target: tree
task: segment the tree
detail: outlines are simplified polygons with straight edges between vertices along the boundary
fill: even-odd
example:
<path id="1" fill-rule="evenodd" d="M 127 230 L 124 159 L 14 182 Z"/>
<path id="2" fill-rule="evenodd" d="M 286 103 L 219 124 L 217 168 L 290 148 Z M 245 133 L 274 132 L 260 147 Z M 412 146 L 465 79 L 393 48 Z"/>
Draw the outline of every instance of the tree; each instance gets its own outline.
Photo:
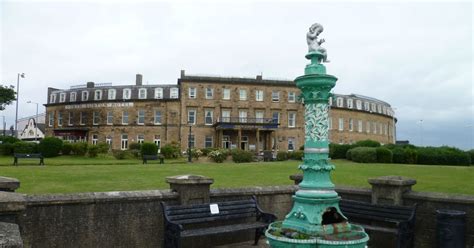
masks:
<path id="1" fill-rule="evenodd" d="M 0 110 L 4 110 L 6 106 L 10 104 L 15 100 L 16 100 L 16 93 L 13 86 L 8 87 L 1 85 L 0 86 Z"/>

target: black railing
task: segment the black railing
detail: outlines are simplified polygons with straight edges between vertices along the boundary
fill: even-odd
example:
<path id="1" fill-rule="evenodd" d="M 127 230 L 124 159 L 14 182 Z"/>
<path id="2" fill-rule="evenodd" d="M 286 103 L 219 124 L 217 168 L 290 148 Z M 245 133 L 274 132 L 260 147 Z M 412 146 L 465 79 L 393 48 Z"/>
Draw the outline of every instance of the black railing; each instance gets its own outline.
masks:
<path id="1" fill-rule="evenodd" d="M 245 124 L 245 123 L 250 124 L 278 124 L 278 119 L 268 118 L 257 118 L 239 117 L 221 117 L 216 120 L 216 124 L 224 123 L 228 123 Z"/>

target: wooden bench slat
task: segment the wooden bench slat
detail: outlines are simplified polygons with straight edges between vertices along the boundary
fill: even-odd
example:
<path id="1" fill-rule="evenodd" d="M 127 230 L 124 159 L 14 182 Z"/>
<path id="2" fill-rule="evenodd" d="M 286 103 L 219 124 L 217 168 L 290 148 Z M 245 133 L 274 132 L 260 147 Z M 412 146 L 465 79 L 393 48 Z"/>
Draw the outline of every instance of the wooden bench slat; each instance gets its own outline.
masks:
<path id="1" fill-rule="evenodd" d="M 170 220 L 178 223 L 182 220 L 192 219 L 197 222 L 199 221 L 204 222 L 206 222 L 208 218 L 229 215 L 238 215 L 240 214 L 245 215 L 249 213 L 253 213 L 253 216 L 255 216 L 255 209 L 246 209 L 248 210 L 238 211 L 220 211 L 219 214 L 205 213 L 183 215 L 179 215 L 171 216 L 169 218 Z"/>
<path id="2" fill-rule="evenodd" d="M 191 208 L 170 210 L 168 209 L 165 210 L 169 216 L 185 214 L 191 213 L 208 212 L 210 211 L 210 206 L 208 205 L 204 205 L 206 206 L 195 208 Z M 224 211 L 227 210 L 250 209 L 249 208 L 255 209 L 256 208 L 255 204 L 244 204 L 232 206 L 233 205 L 227 206 L 223 206 L 218 204 L 219 209 Z"/>
<path id="3" fill-rule="evenodd" d="M 184 231 L 181 234 L 182 237 L 188 237 L 201 236 L 213 234 L 216 234 L 232 232 L 243 230 L 253 229 L 258 228 L 262 228 L 267 226 L 267 224 L 260 222 L 255 222 L 253 223 L 249 223 L 232 225 L 213 227 L 199 229 L 195 229 Z"/>
<path id="4" fill-rule="evenodd" d="M 402 221 L 406 221 L 410 220 L 410 216 L 395 214 L 397 213 L 379 212 L 378 213 L 377 209 L 363 209 L 365 210 L 357 209 L 350 209 L 341 207 L 341 211 L 346 215 L 352 215 L 357 214 L 361 215 L 368 216 L 374 219 L 392 219 L 400 222 Z"/>
<path id="5" fill-rule="evenodd" d="M 166 206 L 166 210 L 170 210 L 187 209 L 206 208 L 206 207 L 209 208 L 209 205 L 212 204 L 218 204 L 220 209 L 222 207 L 220 206 L 239 205 L 251 204 L 256 205 L 254 204 L 256 203 L 251 200 L 242 200 L 238 201 L 234 201 L 222 202 L 211 203 L 201 204 L 182 206 L 184 205 L 168 205 Z"/>
<path id="6" fill-rule="evenodd" d="M 253 217 L 256 215 L 251 213 L 247 213 L 245 214 L 223 215 L 219 216 L 215 216 L 206 218 L 198 219 L 185 219 L 177 221 L 175 221 L 179 224 L 191 224 L 207 222 L 211 222 L 221 220 L 241 219 L 246 218 Z"/>

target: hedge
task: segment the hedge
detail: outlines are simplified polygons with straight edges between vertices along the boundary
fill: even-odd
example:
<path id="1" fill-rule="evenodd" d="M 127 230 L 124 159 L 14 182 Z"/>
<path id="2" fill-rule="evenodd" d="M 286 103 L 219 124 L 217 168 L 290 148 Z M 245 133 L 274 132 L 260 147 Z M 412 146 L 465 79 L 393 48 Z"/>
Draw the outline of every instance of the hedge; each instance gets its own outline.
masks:
<path id="1" fill-rule="evenodd" d="M 358 147 L 351 149 L 350 155 L 351 154 L 352 161 L 362 163 L 376 163 L 377 161 L 377 153 L 376 148 L 372 147 Z"/>
<path id="2" fill-rule="evenodd" d="M 417 148 L 418 155 L 417 162 L 418 164 L 435 165 L 460 165 L 469 166 L 471 163 L 471 158 L 469 154 L 459 149 L 451 147 L 444 146 L 442 147 L 423 147 Z"/>
<path id="3" fill-rule="evenodd" d="M 377 158 L 377 162 L 380 163 L 392 163 L 393 156 L 392 151 L 384 147 L 377 147 L 376 150 Z"/>
<path id="4" fill-rule="evenodd" d="M 66 143 L 68 142 L 65 143 L 64 142 L 61 150 L 61 154 L 64 155 L 69 155 L 71 154 L 73 145 L 70 143 Z"/>
<path id="5" fill-rule="evenodd" d="M 167 144 L 161 147 L 160 152 L 164 157 L 168 159 L 173 158 L 178 158 L 180 155 L 180 148 L 179 144 L 175 142 L 171 142 L 170 144 Z"/>
<path id="6" fill-rule="evenodd" d="M 362 140 L 357 142 L 353 145 L 356 147 L 379 147 L 382 145 L 379 142 L 371 140 Z"/>
<path id="7" fill-rule="evenodd" d="M 472 149 L 466 152 L 470 155 L 471 160 L 471 164 L 474 165 L 474 149 Z"/>
<path id="8" fill-rule="evenodd" d="M 54 137 L 45 137 L 44 139 L 40 141 L 40 143 L 38 147 L 38 151 L 45 157 L 54 157 L 58 156 L 62 148 L 63 142 L 61 139 Z"/>
<path id="9" fill-rule="evenodd" d="M 344 159 L 346 158 L 346 154 L 348 150 L 354 147 L 353 145 L 345 144 L 329 144 L 329 154 L 330 158 L 335 159 Z"/>
<path id="10" fill-rule="evenodd" d="M 288 160 L 288 153 L 284 151 L 279 151 L 277 154 L 277 161 L 284 161 Z"/>
<path id="11" fill-rule="evenodd" d="M 0 155 L 8 155 L 8 156 L 13 154 L 13 144 L 8 142 L 0 144 Z"/>
<path id="12" fill-rule="evenodd" d="M 98 153 L 99 153 L 99 149 L 98 145 L 89 145 L 88 148 L 88 156 L 91 157 L 97 157 Z"/>
<path id="13" fill-rule="evenodd" d="M 72 152 L 74 155 L 83 156 L 87 153 L 87 149 L 88 145 L 86 142 L 77 142 L 72 144 Z"/>
<path id="14" fill-rule="evenodd" d="M 20 141 L 13 144 L 13 152 L 16 153 L 38 153 L 38 144 L 30 142 Z"/>
<path id="15" fill-rule="evenodd" d="M 232 149 L 232 160 L 236 163 L 241 163 L 252 162 L 253 160 L 253 153 L 251 153 L 251 152 L 238 149 L 234 149 L 233 151 Z"/>
<path id="16" fill-rule="evenodd" d="M 154 143 L 143 143 L 141 146 L 141 154 L 144 155 L 157 155 L 158 150 L 158 146 Z"/>
<path id="17" fill-rule="evenodd" d="M 302 160 L 304 156 L 304 152 L 300 150 L 297 151 L 289 152 L 288 153 L 288 158 L 294 160 Z"/>

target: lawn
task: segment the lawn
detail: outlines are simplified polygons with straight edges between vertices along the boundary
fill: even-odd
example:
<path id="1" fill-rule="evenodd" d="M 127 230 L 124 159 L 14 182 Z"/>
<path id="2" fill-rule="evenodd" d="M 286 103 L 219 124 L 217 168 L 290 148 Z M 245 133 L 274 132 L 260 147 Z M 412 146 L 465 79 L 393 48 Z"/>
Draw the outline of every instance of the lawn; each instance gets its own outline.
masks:
<path id="1" fill-rule="evenodd" d="M 46 166 L 37 166 L 37 160 L 28 160 L 20 159 L 18 167 L 11 165 L 13 160 L 11 157 L 0 157 L 0 176 L 12 177 L 21 180 L 21 187 L 17 192 L 34 194 L 47 193 L 88 192 L 157 189 L 169 188 L 165 181 L 165 177 L 174 175 L 189 174 L 195 174 L 204 175 L 215 179 L 212 188 L 230 188 L 256 186 L 283 185 L 289 185 L 293 183 L 288 176 L 299 172 L 297 166 L 302 162 L 296 161 L 249 163 L 242 164 L 226 163 L 221 164 L 198 162 L 187 164 L 184 159 L 180 160 L 167 160 L 165 165 L 160 165 L 153 161 L 144 167 L 139 160 L 117 160 L 109 157 L 87 158 L 68 156 L 45 159 Z M 388 175 L 399 175 L 414 178 L 418 181 L 413 190 L 424 191 L 474 195 L 474 188 L 471 183 L 474 176 L 474 167 L 410 165 L 388 164 L 359 164 L 344 160 L 335 160 L 336 169 L 332 174 L 333 182 L 338 185 L 361 187 L 371 187 L 367 182 L 367 178 Z"/>

